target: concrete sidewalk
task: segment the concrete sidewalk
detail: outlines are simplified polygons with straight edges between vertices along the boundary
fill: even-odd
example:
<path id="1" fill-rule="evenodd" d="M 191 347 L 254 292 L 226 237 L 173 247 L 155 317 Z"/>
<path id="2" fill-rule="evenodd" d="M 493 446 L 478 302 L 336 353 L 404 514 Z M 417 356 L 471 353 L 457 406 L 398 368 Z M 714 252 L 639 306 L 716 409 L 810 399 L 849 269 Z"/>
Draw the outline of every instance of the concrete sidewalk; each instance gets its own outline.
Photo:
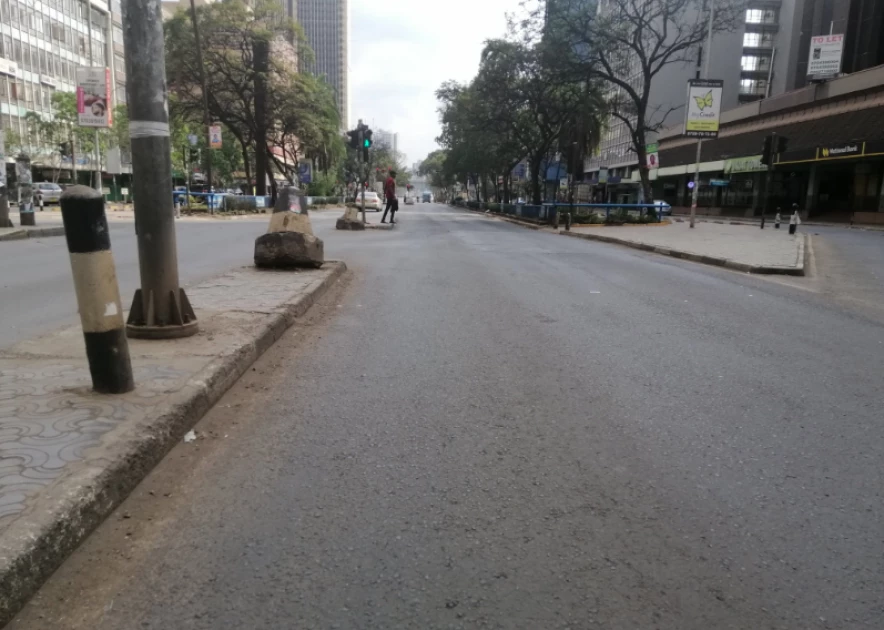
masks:
<path id="1" fill-rule="evenodd" d="M 773 228 L 762 230 L 756 226 L 723 224 L 704 222 L 691 229 L 688 223 L 675 222 L 667 226 L 575 227 L 569 232 L 561 232 L 570 236 L 619 244 L 657 253 L 751 273 L 797 275 L 805 275 L 805 236 L 801 231 L 795 236 L 789 236 L 787 224 L 778 231 Z"/>
<path id="2" fill-rule="evenodd" d="M 50 225 L 38 226 L 31 226 L 7 228 L 0 228 L 0 242 L 4 241 L 23 240 L 21 239 L 61 236 L 65 234 L 63 226 L 59 223 L 54 222 Z"/>
<path id="3" fill-rule="evenodd" d="M 249 367 L 340 277 L 347 267 L 342 263 L 328 263 L 319 271 L 260 271 L 251 267 L 239 269 L 186 290 L 200 321 L 199 335 L 175 341 L 129 341 L 137 390 L 119 397 L 93 394 L 80 327 L 76 326 L 21 343 L 0 354 L 0 626 L 4 625 L 78 544 L 124 499 L 147 473 Z"/>

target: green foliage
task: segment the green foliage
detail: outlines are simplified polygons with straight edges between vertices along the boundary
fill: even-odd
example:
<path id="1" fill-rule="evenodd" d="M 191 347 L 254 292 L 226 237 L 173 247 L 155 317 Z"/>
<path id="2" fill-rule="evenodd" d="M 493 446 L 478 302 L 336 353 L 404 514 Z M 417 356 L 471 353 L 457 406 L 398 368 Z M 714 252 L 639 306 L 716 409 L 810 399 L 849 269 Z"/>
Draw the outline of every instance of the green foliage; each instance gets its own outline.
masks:
<path id="1" fill-rule="evenodd" d="M 309 61 L 312 55 L 299 26 L 287 17 L 281 4 L 274 0 L 258 0 L 246 4 L 240 0 L 225 0 L 197 7 L 197 16 L 200 26 L 210 116 L 225 127 L 225 150 L 213 152 L 213 166 L 217 163 L 221 177 L 241 168 L 250 180 L 259 147 L 275 170 L 291 182 L 295 181 L 299 156 L 306 156 L 320 172 L 333 172 L 346 155 L 339 132 L 340 120 L 331 89 L 320 78 L 295 72 L 295 50 L 302 61 Z M 190 12 L 180 11 L 164 24 L 167 78 L 171 95 L 172 116 L 190 128 L 199 127 L 198 137 L 204 137 L 202 88 Z M 264 112 L 256 105 L 257 87 L 267 85 Z M 262 67 L 257 50 L 271 48 L 266 69 Z M 241 166 L 234 166 L 233 151 L 238 152 Z"/>

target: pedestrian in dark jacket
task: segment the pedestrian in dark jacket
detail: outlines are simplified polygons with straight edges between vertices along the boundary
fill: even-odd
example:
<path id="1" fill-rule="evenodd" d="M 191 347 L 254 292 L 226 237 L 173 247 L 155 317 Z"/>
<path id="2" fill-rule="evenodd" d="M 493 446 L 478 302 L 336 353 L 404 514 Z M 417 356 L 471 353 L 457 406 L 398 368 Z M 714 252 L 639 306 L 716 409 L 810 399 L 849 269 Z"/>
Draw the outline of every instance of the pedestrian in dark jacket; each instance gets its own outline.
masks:
<path id="1" fill-rule="evenodd" d="M 395 224 L 394 216 L 398 209 L 398 199 L 396 195 L 396 172 L 391 170 L 388 177 L 385 182 L 384 187 L 384 192 L 386 200 L 386 205 L 383 217 L 381 223 L 386 223 L 387 212 L 390 212 L 390 223 Z"/>

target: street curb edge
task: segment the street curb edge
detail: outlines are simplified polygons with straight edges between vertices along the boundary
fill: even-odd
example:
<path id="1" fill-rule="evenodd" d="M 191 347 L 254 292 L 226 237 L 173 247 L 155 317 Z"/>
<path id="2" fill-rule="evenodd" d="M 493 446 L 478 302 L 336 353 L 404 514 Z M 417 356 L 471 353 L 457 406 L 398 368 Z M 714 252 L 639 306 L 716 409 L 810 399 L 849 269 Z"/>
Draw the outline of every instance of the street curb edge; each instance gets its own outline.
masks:
<path id="1" fill-rule="evenodd" d="M 761 275 L 781 275 L 804 276 L 806 266 L 803 254 L 805 250 L 806 235 L 799 244 L 796 267 L 784 267 L 757 265 L 742 263 L 722 258 L 697 254 L 668 248 L 630 241 L 602 235 L 561 231 L 560 235 L 588 240 L 597 241 L 624 246 L 640 250 L 708 265 L 721 267 L 752 274 Z"/>
<path id="2" fill-rule="evenodd" d="M 330 272 L 315 283 L 295 301 L 286 304 L 266 321 L 237 351 L 212 361 L 181 390 L 175 400 L 160 408 L 157 417 L 125 428 L 103 459 L 105 466 L 84 465 L 48 489 L 39 499 L 39 508 L 34 510 L 32 519 L 20 519 L 7 529 L 0 540 L 0 628 L 9 623 L 31 597 L 76 548 L 96 529 L 183 437 L 266 351 L 337 282 L 347 269 L 344 262 L 329 262 Z"/>

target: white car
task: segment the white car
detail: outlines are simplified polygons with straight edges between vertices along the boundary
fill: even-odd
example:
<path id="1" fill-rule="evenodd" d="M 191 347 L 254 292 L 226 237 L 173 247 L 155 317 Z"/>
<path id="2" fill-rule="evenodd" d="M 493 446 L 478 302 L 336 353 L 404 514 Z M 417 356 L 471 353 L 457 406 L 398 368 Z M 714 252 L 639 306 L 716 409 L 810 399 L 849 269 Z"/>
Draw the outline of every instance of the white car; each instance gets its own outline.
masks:
<path id="1" fill-rule="evenodd" d="M 374 209 L 377 213 L 384 209 L 384 203 L 379 194 L 373 191 L 365 191 L 365 210 Z M 360 209 L 362 206 L 362 194 L 360 193 L 356 198 L 356 204 Z"/>
<path id="2" fill-rule="evenodd" d="M 671 216 L 672 212 L 671 205 L 665 201 L 661 200 L 655 200 L 652 202 L 656 208 L 656 209 L 660 216 Z"/>
<path id="3" fill-rule="evenodd" d="M 416 199 L 412 196 L 406 196 L 403 202 L 407 205 L 414 205 Z"/>
<path id="4" fill-rule="evenodd" d="M 34 193 L 34 201 L 39 204 L 41 197 L 44 204 L 59 203 L 61 195 L 63 191 L 61 187 L 56 183 L 44 182 L 40 182 L 33 185 Z"/>

